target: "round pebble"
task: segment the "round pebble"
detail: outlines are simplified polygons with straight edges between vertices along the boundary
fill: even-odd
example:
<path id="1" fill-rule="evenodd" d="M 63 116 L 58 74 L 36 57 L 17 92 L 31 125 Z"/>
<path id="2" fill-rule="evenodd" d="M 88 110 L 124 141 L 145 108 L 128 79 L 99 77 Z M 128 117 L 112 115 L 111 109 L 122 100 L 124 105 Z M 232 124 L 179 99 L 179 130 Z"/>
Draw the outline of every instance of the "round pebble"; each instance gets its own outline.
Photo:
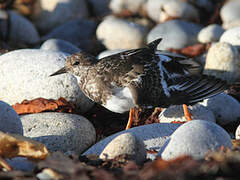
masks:
<path id="1" fill-rule="evenodd" d="M 239 54 L 237 48 L 227 43 L 221 42 L 217 42 L 219 43 L 212 44 L 207 54 L 205 66 L 204 70 L 204 74 L 212 75 L 227 81 L 228 83 L 232 83 L 238 79 L 240 74 L 240 63 Z"/>
<path id="2" fill-rule="evenodd" d="M 15 170 L 19 170 L 27 172 L 32 172 L 34 170 L 35 166 L 35 164 L 31 161 L 26 158 L 22 157 L 17 157 L 10 159 L 6 159 L 6 162 Z"/>
<path id="3" fill-rule="evenodd" d="M 100 158 L 103 159 L 112 159 L 122 154 L 127 154 L 134 158 L 138 164 L 146 160 L 146 152 L 145 148 L 144 143 L 135 136 L 130 133 L 123 133 L 113 139 L 104 149 L 100 155 Z"/>
<path id="4" fill-rule="evenodd" d="M 50 39 L 46 41 L 41 45 L 40 49 L 44 50 L 57 51 L 65 52 L 71 54 L 73 54 L 81 51 L 80 49 L 71 43 L 67 41 L 59 39 Z"/>
<path id="5" fill-rule="evenodd" d="M 169 1 L 163 0 L 157 0 L 159 1 L 153 0 L 148 0 L 146 6 L 147 11 L 150 18 L 151 18 L 156 22 L 164 22 L 172 18 L 177 18 L 187 20 L 192 20 L 196 21 L 199 19 L 198 14 L 198 12 L 195 7 L 186 2 L 179 1 L 175 0 L 167 0 Z"/>
<path id="6" fill-rule="evenodd" d="M 95 130 L 93 126 L 87 119 L 82 116 L 73 114 L 61 113 L 50 112 L 48 113 L 42 113 L 25 115 L 21 115 L 20 117 L 22 121 L 24 130 L 24 135 L 42 143 L 45 144 L 49 151 L 61 151 L 63 152 L 72 151 L 76 153 L 81 153 L 87 148 L 95 142 L 96 138 L 96 134 Z"/>
<path id="7" fill-rule="evenodd" d="M 224 23 L 227 23 L 235 20 L 240 19 L 240 10 L 239 12 L 240 6 L 240 1 L 232 0 L 224 4 L 225 5 L 221 8 L 220 13 L 221 18 Z"/>
<path id="8" fill-rule="evenodd" d="M 32 18 L 37 27 L 40 31 L 44 33 L 48 32 L 54 28 L 74 18 L 80 18 L 87 17 L 88 15 L 88 10 L 87 5 L 85 0 L 50 0 L 52 1 L 46 0 L 40 0 L 36 2 L 34 14 L 33 12 L 32 17 Z"/>
<path id="9" fill-rule="evenodd" d="M 158 151 L 164 144 L 168 139 L 171 134 L 180 126 L 180 124 L 164 123 L 158 123 L 156 124 L 152 124 L 140 126 L 123 131 L 117 133 L 105 138 L 94 145 L 85 152 L 84 151 L 83 155 L 93 154 L 100 155 L 108 144 L 115 138 L 120 135 L 122 134 L 129 133 L 133 135 L 139 139 L 139 141 L 143 141 L 144 145 L 147 150 L 154 150 Z M 147 153 L 147 158 L 155 159 L 156 155 L 156 154 Z"/>
<path id="10" fill-rule="evenodd" d="M 220 42 L 225 42 L 230 44 L 234 46 L 240 46 L 240 27 L 237 27 L 230 29 L 224 32 L 220 38 Z"/>
<path id="11" fill-rule="evenodd" d="M 165 50 L 172 48 L 176 49 L 180 49 L 189 45 L 192 45 L 197 43 L 197 36 L 201 28 L 199 25 L 185 21 L 181 20 L 171 20 L 164 23 L 160 24 L 159 24 L 152 29 L 149 33 L 147 37 L 147 41 L 148 43 L 159 38 L 163 38 L 162 42 L 158 45 L 158 49 Z"/>
<path id="12" fill-rule="evenodd" d="M 36 29 L 32 23 L 29 20 L 13 11 L 9 11 L 10 24 L 9 27 L 9 43 L 13 45 L 14 46 L 20 46 L 24 44 L 27 45 L 33 45 L 40 42 L 40 37 Z"/>
<path id="13" fill-rule="evenodd" d="M 98 59 L 100 59 L 111 55 L 119 53 L 124 51 L 126 50 L 120 49 L 116 49 L 114 50 L 106 50 L 102 52 L 98 55 Z"/>
<path id="14" fill-rule="evenodd" d="M 170 139 L 166 143 L 162 151 L 160 151 L 159 156 L 165 160 L 173 159 L 179 156 L 184 155 L 188 155 L 192 156 L 197 159 L 204 158 L 205 154 L 210 151 L 215 151 L 222 146 L 229 148 L 233 147 L 232 146 L 231 138 L 225 130 L 216 124 L 212 122 L 201 120 L 195 120 L 184 124 L 180 127 L 172 134 Z"/>
<path id="15" fill-rule="evenodd" d="M 147 0 L 133 0 L 135 1 L 131 0 L 111 0 L 109 6 L 112 11 L 116 14 L 120 14 L 126 12 L 126 11 L 132 13 L 132 14 L 136 14 L 140 12 L 142 9 Z"/>
<path id="16" fill-rule="evenodd" d="M 215 115 L 217 123 L 221 125 L 225 125 L 231 123 L 231 122 L 235 122 L 240 120 L 240 103 L 234 98 L 224 93 L 222 93 L 208 99 L 206 99 L 202 102 L 199 102 L 208 109 L 212 111 Z"/>
<path id="17" fill-rule="evenodd" d="M 159 121 L 162 123 L 181 122 L 185 122 L 188 120 L 184 117 L 183 106 L 181 105 L 174 105 L 176 106 L 171 106 L 160 113 L 159 117 Z M 199 119 L 203 119 L 209 121 L 216 122 L 215 116 L 211 110 L 209 110 L 202 105 L 195 105 L 193 106 L 188 106 L 188 109 L 191 115 L 193 120 Z"/>
<path id="18" fill-rule="evenodd" d="M 220 25 L 214 24 L 212 24 L 204 28 L 199 32 L 198 37 L 198 41 L 202 43 L 204 43 L 217 42 L 220 38 L 224 31 L 224 30 Z"/>
<path id="19" fill-rule="evenodd" d="M 111 50 L 116 49 L 133 49 L 142 47 L 144 43 L 145 36 L 147 31 L 145 27 L 129 21 L 118 18 L 112 17 L 113 16 L 109 16 L 103 20 L 99 25 L 96 32 L 97 36 L 97 37 L 107 48 Z"/>
<path id="20" fill-rule="evenodd" d="M 96 28 L 96 23 L 92 21 L 83 19 L 77 19 L 73 20 L 63 24 L 63 25 L 57 27 L 50 32 L 46 35 L 41 38 L 42 41 L 46 41 L 46 40 L 54 38 L 57 39 L 61 39 L 69 42 L 73 44 L 78 47 L 85 41 L 90 39 L 94 37 Z"/>
<path id="21" fill-rule="evenodd" d="M 238 125 L 238 126 L 235 133 L 235 137 L 236 139 L 240 139 L 240 125 Z"/>
<path id="22" fill-rule="evenodd" d="M 0 131 L 4 132 L 5 133 L 10 133 L 19 134 L 23 135 L 23 130 L 22 123 L 18 115 L 14 109 L 8 104 L 2 101 L 0 101 Z"/>
<path id="23" fill-rule="evenodd" d="M 84 112 L 88 111 L 93 105 L 93 102 L 83 94 L 79 87 L 77 80 L 74 76 L 69 74 L 65 74 L 57 76 L 50 77 L 51 74 L 64 67 L 67 54 L 59 52 L 48 51 L 42 50 L 36 50 L 24 49 L 10 52 L 0 56 L 0 82 L 1 80 L 0 89 L 0 99 L 10 104 L 20 103 L 24 100 L 30 100 L 41 97 L 48 99 L 57 99 L 62 97 L 69 101 L 73 102 L 77 107 L 79 111 Z"/>

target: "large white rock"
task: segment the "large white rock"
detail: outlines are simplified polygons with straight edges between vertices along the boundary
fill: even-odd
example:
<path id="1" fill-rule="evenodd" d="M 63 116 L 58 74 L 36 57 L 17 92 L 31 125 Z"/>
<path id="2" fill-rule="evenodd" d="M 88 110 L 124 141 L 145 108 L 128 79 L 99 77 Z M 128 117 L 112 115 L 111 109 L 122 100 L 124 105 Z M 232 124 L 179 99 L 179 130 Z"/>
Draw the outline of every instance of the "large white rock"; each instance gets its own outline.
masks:
<path id="1" fill-rule="evenodd" d="M 55 27 L 60 25 L 72 19 L 77 18 L 87 17 L 88 15 L 88 10 L 87 5 L 85 0 L 39 0 L 36 5 L 34 10 L 35 10 L 32 16 L 34 22 L 40 31 L 44 32 L 48 32 L 49 31 Z"/>
<path id="2" fill-rule="evenodd" d="M 240 74 L 240 60 L 238 50 L 236 47 L 224 42 L 217 42 L 219 43 L 212 44 L 207 54 L 205 66 L 204 70 L 204 74 L 212 75 L 227 81 L 228 83 L 232 83 L 238 79 Z"/>
<path id="3" fill-rule="evenodd" d="M 201 26 L 197 24 L 181 20 L 170 20 L 168 21 L 157 25 L 148 33 L 147 37 L 147 41 L 148 43 L 159 38 L 163 38 L 162 42 L 158 45 L 158 49 L 163 50 L 167 50 L 171 48 L 178 49 L 180 49 L 186 46 L 192 45 L 198 43 L 197 36 L 200 30 L 201 30 Z"/>
<path id="4" fill-rule="evenodd" d="M 103 20 L 99 25 L 96 32 L 97 36 L 97 37 L 107 48 L 111 50 L 114 49 L 133 49 L 142 47 L 144 43 L 145 37 L 147 31 L 145 27 L 132 22 L 111 16 L 109 16 Z"/>
<path id="5" fill-rule="evenodd" d="M 129 130 L 122 131 L 112 135 L 100 141 L 88 149 L 83 155 L 93 154 L 100 155 L 108 144 L 115 138 L 120 135 L 122 134 L 129 133 L 133 135 L 143 142 L 145 146 L 146 149 L 150 150 L 154 150 L 158 151 L 164 144 L 168 139 L 171 134 L 180 126 L 180 124 L 164 123 L 156 123 L 158 124 L 153 124 L 145 125 L 129 129 Z M 155 159 L 156 154 L 153 154 L 147 153 L 147 158 Z"/>
<path id="6" fill-rule="evenodd" d="M 136 162 L 140 163 L 146 160 L 146 150 L 143 141 L 138 138 L 130 133 L 124 133 L 122 134 L 121 134 L 112 140 L 104 149 L 100 155 L 100 158 L 105 159 L 112 159 L 119 155 L 123 154 L 127 154 L 129 155 L 136 160 Z"/>
<path id="7" fill-rule="evenodd" d="M 208 99 L 206 99 L 202 102 L 199 102 L 208 109 L 212 111 L 215 115 L 217 123 L 221 125 L 225 125 L 229 123 L 236 122 L 240 120 L 240 103 L 234 98 L 224 93 L 222 93 Z"/>
<path id="8" fill-rule="evenodd" d="M 220 42 L 225 42 L 230 44 L 234 46 L 240 46 L 240 27 L 237 27 L 230 29 L 224 32 L 220 38 Z"/>
<path id="9" fill-rule="evenodd" d="M 20 103 L 24 100 L 31 100 L 40 97 L 50 99 L 57 99 L 61 97 L 65 98 L 70 101 L 76 104 L 80 111 L 85 112 L 91 108 L 94 103 L 84 95 L 80 89 L 76 78 L 69 74 L 65 74 L 52 77 L 48 76 L 62 68 L 65 64 L 65 59 L 67 55 L 63 53 L 50 51 L 24 49 L 26 50 L 18 50 L 10 52 L 0 56 L 0 99 L 10 104 Z"/>
<path id="10" fill-rule="evenodd" d="M 48 113 L 42 113 L 25 115 L 21 115 L 20 117 L 22 121 L 24 130 L 24 135 L 42 143 L 46 145 L 47 148 L 51 151 L 56 151 L 80 153 L 87 149 L 91 145 L 95 142 L 96 138 L 96 134 L 95 130 L 93 126 L 87 119 L 82 116 L 73 114 L 61 113 L 50 112 Z"/>
<path id="11" fill-rule="evenodd" d="M 185 117 L 184 118 L 183 106 L 181 105 L 177 105 L 175 106 L 171 106 L 160 113 L 159 117 L 159 121 L 162 123 L 165 122 L 169 123 L 174 122 L 185 122 L 187 121 Z M 215 122 L 216 120 L 214 115 L 212 111 L 207 109 L 202 105 L 197 105 L 199 104 L 192 106 L 188 106 L 188 109 L 191 115 L 193 120 L 199 119 L 203 119 L 208 121 Z"/>
<path id="12" fill-rule="evenodd" d="M 8 104 L 2 101 L 0 101 L 0 131 L 7 133 L 11 133 L 24 135 L 23 134 L 23 130 L 22 123 L 18 115 L 12 107 Z"/>
<path id="13" fill-rule="evenodd" d="M 207 152 L 211 151 L 215 151 L 222 146 L 230 148 L 232 147 L 231 139 L 227 132 L 222 128 L 216 124 L 208 121 L 200 120 L 195 120 L 184 124 L 175 131 L 168 140 L 159 154 L 163 159 L 167 160 L 175 158 L 182 155 L 190 155 L 196 158 L 203 158 Z"/>

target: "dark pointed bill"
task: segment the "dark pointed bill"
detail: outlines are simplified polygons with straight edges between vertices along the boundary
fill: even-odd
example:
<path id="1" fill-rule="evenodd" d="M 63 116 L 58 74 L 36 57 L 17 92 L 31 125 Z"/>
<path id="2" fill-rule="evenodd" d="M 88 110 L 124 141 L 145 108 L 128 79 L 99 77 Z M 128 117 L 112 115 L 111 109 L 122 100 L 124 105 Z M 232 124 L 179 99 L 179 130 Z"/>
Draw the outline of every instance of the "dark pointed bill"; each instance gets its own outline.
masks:
<path id="1" fill-rule="evenodd" d="M 59 75 L 67 72 L 66 68 L 64 67 L 54 73 L 49 76 L 52 76 Z"/>

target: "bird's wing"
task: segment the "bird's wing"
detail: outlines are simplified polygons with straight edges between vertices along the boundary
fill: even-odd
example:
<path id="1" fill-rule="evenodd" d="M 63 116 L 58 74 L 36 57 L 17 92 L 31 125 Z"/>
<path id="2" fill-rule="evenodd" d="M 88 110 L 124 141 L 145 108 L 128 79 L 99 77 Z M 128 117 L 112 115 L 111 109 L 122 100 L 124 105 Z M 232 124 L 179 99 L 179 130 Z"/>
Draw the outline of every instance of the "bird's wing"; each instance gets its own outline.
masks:
<path id="1" fill-rule="evenodd" d="M 159 69 L 161 78 L 161 82 L 164 92 L 168 98 L 171 104 L 193 104 L 197 102 L 202 101 L 203 99 L 211 97 L 223 91 L 227 88 L 227 84 L 223 81 L 212 76 L 207 76 L 196 73 L 189 73 L 189 68 L 184 67 L 190 67 L 190 70 L 194 69 L 191 64 L 184 63 L 176 63 L 172 60 L 166 61 L 159 60 L 158 65 Z M 179 67 L 179 69 L 176 68 Z M 178 61 L 181 62 L 183 61 Z"/>

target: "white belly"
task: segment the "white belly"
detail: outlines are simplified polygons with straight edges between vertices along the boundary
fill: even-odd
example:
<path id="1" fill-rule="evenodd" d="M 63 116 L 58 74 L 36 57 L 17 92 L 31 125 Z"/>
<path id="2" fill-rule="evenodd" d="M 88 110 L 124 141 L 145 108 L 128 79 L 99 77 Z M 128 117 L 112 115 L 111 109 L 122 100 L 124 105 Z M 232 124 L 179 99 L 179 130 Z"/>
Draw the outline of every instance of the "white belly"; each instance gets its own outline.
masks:
<path id="1" fill-rule="evenodd" d="M 112 97 L 105 102 L 107 103 L 103 105 L 103 106 L 111 111 L 118 113 L 123 113 L 130 110 L 130 108 L 132 108 L 134 107 L 134 103 L 133 100 L 132 95 L 128 87 L 121 88 L 117 87 L 115 88 L 114 88 Z"/>

